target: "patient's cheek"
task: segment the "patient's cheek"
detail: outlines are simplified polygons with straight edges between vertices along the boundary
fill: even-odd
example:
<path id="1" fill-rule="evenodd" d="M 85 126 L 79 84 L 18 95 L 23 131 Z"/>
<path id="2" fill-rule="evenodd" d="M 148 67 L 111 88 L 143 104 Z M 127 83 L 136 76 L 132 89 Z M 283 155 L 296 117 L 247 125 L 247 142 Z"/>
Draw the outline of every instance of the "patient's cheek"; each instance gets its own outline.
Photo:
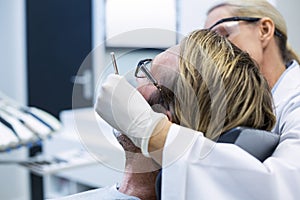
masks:
<path id="1" fill-rule="evenodd" d="M 157 88 L 152 84 L 146 84 L 148 85 L 143 85 L 138 87 L 137 89 L 147 101 L 148 101 L 151 95 Z"/>

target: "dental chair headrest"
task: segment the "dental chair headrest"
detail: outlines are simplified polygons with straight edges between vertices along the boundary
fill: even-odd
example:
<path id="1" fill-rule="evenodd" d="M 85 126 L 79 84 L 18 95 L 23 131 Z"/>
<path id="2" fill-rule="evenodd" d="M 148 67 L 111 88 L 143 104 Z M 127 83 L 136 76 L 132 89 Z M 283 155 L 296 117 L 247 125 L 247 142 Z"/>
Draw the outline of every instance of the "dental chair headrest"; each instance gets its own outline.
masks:
<path id="1" fill-rule="evenodd" d="M 230 143 L 234 144 L 238 146 L 262 162 L 267 158 L 271 156 L 277 146 L 278 145 L 280 136 L 277 134 L 268 131 L 250 128 L 244 127 L 236 127 L 222 134 L 219 138 L 217 142 L 220 143 Z"/>

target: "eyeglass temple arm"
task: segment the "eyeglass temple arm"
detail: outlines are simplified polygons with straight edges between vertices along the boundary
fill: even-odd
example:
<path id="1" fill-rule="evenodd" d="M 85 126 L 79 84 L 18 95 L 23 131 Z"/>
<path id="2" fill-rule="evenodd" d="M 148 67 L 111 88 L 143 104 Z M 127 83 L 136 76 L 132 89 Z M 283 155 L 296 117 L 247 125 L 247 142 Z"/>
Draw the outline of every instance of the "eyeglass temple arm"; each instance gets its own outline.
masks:
<path id="1" fill-rule="evenodd" d="M 152 75 L 148 70 L 146 67 L 142 66 L 141 65 L 141 69 L 146 75 L 155 86 L 159 85 L 158 84 L 158 82 Z"/>
<path id="2" fill-rule="evenodd" d="M 210 27 L 209 26 L 208 30 L 211 30 L 216 26 L 222 23 L 230 21 L 240 21 L 242 20 L 250 22 L 254 22 L 260 20 L 260 18 L 252 17 L 228 17 L 230 18 L 225 18 L 218 21 Z"/>

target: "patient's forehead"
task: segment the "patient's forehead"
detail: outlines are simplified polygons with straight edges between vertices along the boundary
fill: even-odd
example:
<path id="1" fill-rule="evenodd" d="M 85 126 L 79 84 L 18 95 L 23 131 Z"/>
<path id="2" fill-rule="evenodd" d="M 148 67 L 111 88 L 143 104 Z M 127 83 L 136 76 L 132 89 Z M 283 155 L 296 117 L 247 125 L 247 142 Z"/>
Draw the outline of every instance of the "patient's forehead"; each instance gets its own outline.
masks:
<path id="1" fill-rule="evenodd" d="M 159 83 L 168 77 L 173 76 L 171 72 L 178 71 L 179 55 L 179 46 L 175 46 L 171 48 L 170 48 L 156 56 L 153 61 L 152 63 L 151 72 L 158 81 Z"/>
<path id="2" fill-rule="evenodd" d="M 179 50 L 179 46 L 177 45 L 175 46 L 170 48 L 159 54 L 154 58 L 153 63 L 155 65 L 164 65 L 168 67 L 173 68 L 178 66 Z"/>

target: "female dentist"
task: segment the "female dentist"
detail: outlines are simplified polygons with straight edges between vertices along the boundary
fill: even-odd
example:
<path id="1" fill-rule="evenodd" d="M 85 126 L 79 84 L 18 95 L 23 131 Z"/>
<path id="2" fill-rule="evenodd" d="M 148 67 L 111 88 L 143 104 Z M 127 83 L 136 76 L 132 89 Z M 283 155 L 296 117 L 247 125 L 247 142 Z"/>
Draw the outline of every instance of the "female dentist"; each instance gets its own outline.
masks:
<path id="1" fill-rule="evenodd" d="M 163 149 L 163 154 L 162 195 L 162 199 L 284 199 L 292 199 L 300 196 L 299 192 L 296 186 L 299 185 L 299 178 L 300 168 L 291 162 L 300 162 L 297 160 L 293 160 L 290 158 L 297 158 L 297 154 L 291 153 L 289 148 L 293 148 L 293 150 L 299 150 L 297 145 L 293 146 L 293 142 L 289 146 L 282 150 L 280 155 L 275 154 L 262 163 L 258 160 L 240 148 L 235 145 L 216 143 L 203 136 L 203 133 L 199 132 L 173 124 L 162 114 L 153 112 L 151 108 L 142 96 L 122 77 L 112 74 L 102 86 L 101 91 L 96 104 L 96 110 L 99 115 L 116 129 L 120 130 L 132 139 L 136 146 L 140 147 L 146 156 L 149 151 L 151 156 L 157 160 L 157 156 Z M 291 187 L 285 187 L 287 183 Z M 223 113 L 218 113 L 217 117 Z"/>

